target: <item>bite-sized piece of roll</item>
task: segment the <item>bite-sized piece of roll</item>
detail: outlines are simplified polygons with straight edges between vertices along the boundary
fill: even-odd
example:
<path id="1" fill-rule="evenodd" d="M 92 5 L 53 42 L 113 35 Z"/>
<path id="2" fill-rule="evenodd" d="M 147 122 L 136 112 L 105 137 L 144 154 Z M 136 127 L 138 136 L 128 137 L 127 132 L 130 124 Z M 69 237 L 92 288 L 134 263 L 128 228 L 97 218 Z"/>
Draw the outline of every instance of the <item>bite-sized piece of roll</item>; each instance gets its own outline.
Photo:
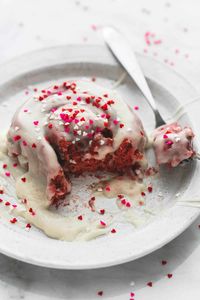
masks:
<path id="1" fill-rule="evenodd" d="M 190 127 L 181 127 L 178 123 L 174 122 L 176 123 L 169 124 L 156 128 L 153 134 L 153 146 L 155 151 L 156 159 L 158 165 L 165 164 L 175 167 L 181 162 L 186 159 L 188 159 L 194 156 L 195 152 L 193 148 L 193 143 L 194 133 Z"/>
<path id="2" fill-rule="evenodd" d="M 38 94 L 28 100 L 18 109 L 13 118 L 11 126 L 7 136 L 8 142 L 8 151 L 9 155 L 17 160 L 19 164 L 33 176 L 40 177 L 46 186 L 47 197 L 52 204 L 65 197 L 65 195 L 71 191 L 71 185 L 69 180 L 70 174 L 81 174 L 85 172 L 107 171 L 122 174 L 131 174 L 135 169 L 139 170 L 144 163 L 144 150 L 146 142 L 146 136 L 141 122 L 137 116 L 121 98 L 112 91 L 109 91 L 89 81 L 81 81 L 73 82 L 69 81 L 43 90 Z"/>

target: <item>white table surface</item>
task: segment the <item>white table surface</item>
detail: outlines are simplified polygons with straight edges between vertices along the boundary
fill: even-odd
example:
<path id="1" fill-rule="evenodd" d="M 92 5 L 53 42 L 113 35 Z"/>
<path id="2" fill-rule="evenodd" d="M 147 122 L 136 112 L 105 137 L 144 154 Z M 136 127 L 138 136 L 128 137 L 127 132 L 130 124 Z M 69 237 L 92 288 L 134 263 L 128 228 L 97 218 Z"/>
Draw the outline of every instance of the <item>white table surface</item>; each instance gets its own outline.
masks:
<path id="1" fill-rule="evenodd" d="M 125 33 L 137 51 L 156 58 L 181 73 L 200 91 L 200 40 L 199 36 L 200 26 L 200 0 L 173 0 L 168 1 L 158 0 L 82 0 L 78 1 L 68 0 L 20 0 L 16 1 L 8 0 L 0 0 L 0 64 L 18 55 L 40 48 L 69 43 L 86 44 L 103 44 L 99 28 L 106 24 L 115 24 Z M 161 249 L 137 261 L 106 269 L 86 271 L 71 271 L 53 270 L 29 265 L 9 258 L 0 254 L 0 299 L 4 300 L 11 299 L 39 300 L 54 299 L 107 299 L 119 300 L 130 299 L 130 291 L 135 293 L 134 300 L 173 300 L 178 298 L 182 300 L 200 300 L 200 230 L 198 226 L 200 222 L 200 217 L 194 224 L 175 240 Z M 150 45 L 146 45 L 144 37 L 146 31 L 155 34 Z M 161 263 L 163 259 L 168 261 L 164 267 Z M 97 291 L 103 291 L 103 296 L 98 296 Z M 149 281 L 153 283 L 152 287 L 146 286 Z M 172 278 L 168 279 L 167 274 L 173 274 Z M 157 40 L 161 40 L 161 43 L 153 44 Z"/>

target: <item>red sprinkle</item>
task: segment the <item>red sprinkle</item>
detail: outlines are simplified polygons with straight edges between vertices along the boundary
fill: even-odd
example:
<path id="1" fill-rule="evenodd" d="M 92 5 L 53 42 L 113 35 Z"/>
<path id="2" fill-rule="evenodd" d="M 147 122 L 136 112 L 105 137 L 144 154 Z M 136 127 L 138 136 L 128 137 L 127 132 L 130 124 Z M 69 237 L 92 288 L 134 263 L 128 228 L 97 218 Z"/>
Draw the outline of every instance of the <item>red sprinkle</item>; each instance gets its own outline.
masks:
<path id="1" fill-rule="evenodd" d="M 106 191 L 110 192 L 111 190 L 109 186 L 106 186 L 105 189 Z"/>
<path id="2" fill-rule="evenodd" d="M 3 164 L 3 169 L 7 168 L 7 164 Z"/>
<path id="3" fill-rule="evenodd" d="M 124 199 L 120 201 L 122 202 L 121 203 L 122 205 L 126 205 L 126 200 Z"/>
<path id="4" fill-rule="evenodd" d="M 162 260 L 161 263 L 162 265 L 166 265 L 167 263 L 167 261 L 166 260 Z"/>
<path id="5" fill-rule="evenodd" d="M 116 229 L 115 231 L 114 227 L 111 231 L 111 233 L 116 233 Z"/>
<path id="6" fill-rule="evenodd" d="M 126 207 L 131 207 L 131 203 L 129 202 L 127 202 L 126 205 Z"/>
<path id="7" fill-rule="evenodd" d="M 104 221 L 100 220 L 100 225 L 104 227 L 106 226 L 106 223 Z"/>
<path id="8" fill-rule="evenodd" d="M 25 183 L 26 182 L 26 178 L 24 176 L 23 178 L 22 176 L 21 181 Z"/>
<path id="9" fill-rule="evenodd" d="M 108 110 L 108 105 L 106 104 L 102 105 L 101 107 L 104 111 Z"/>
<path id="10" fill-rule="evenodd" d="M 13 167 L 17 167 L 17 165 L 19 164 L 15 163 L 14 162 Z"/>
<path id="11" fill-rule="evenodd" d="M 21 136 L 19 135 L 17 135 L 13 137 L 14 142 L 15 141 L 19 141 L 21 138 Z"/>
<path id="12" fill-rule="evenodd" d="M 18 221 L 16 220 L 18 219 L 14 218 L 10 220 L 10 223 L 14 224 Z"/>
<path id="13" fill-rule="evenodd" d="M 36 127 L 39 123 L 39 121 L 34 121 L 33 123 Z"/>
<path id="14" fill-rule="evenodd" d="M 30 229 L 31 228 L 31 224 L 29 223 L 28 223 L 25 225 L 27 226 L 25 227 Z"/>
<path id="15" fill-rule="evenodd" d="M 81 220 L 82 222 L 83 218 L 81 214 L 79 217 L 78 215 L 78 220 Z"/>
<path id="16" fill-rule="evenodd" d="M 148 192 L 151 193 L 153 189 L 152 186 L 148 186 Z"/>
<path id="17" fill-rule="evenodd" d="M 148 282 L 147 285 L 147 286 L 152 287 L 153 285 L 153 283 L 152 282 Z"/>
<path id="18" fill-rule="evenodd" d="M 103 291 L 98 291 L 97 294 L 99 296 L 103 296 Z"/>
<path id="19" fill-rule="evenodd" d="M 114 119 L 113 122 L 116 126 L 119 122 L 118 120 Z"/>
<path id="20" fill-rule="evenodd" d="M 156 40 L 155 39 L 154 44 L 157 45 L 162 43 L 162 40 L 158 39 L 160 40 Z"/>
<path id="21" fill-rule="evenodd" d="M 139 110 L 139 107 L 138 106 L 134 106 L 134 110 Z"/>
<path id="22" fill-rule="evenodd" d="M 32 210 L 34 209 L 30 208 L 29 211 L 32 215 L 33 217 L 36 213 Z"/>
<path id="23" fill-rule="evenodd" d="M 10 172 L 5 172 L 5 175 L 8 177 L 10 177 L 11 173 L 10 175 Z"/>
<path id="24" fill-rule="evenodd" d="M 174 145 L 172 144 L 174 143 L 170 140 L 168 141 L 165 142 L 165 143 L 170 146 Z"/>
<path id="25" fill-rule="evenodd" d="M 5 202 L 5 206 L 10 206 L 10 202 L 6 201 L 8 202 Z"/>
<path id="26" fill-rule="evenodd" d="M 146 196 L 145 192 L 141 192 L 142 197 L 143 196 Z"/>
<path id="27" fill-rule="evenodd" d="M 120 124 L 120 128 L 123 128 L 124 126 L 124 124 Z"/>
<path id="28" fill-rule="evenodd" d="M 27 146 L 27 142 L 25 141 L 22 142 L 23 146 Z"/>
<path id="29" fill-rule="evenodd" d="M 100 214 L 103 214 L 101 215 L 105 214 L 105 209 L 101 209 L 100 212 Z"/>
<path id="30" fill-rule="evenodd" d="M 36 148 L 37 147 L 35 143 L 33 143 L 32 146 L 32 148 Z"/>
<path id="31" fill-rule="evenodd" d="M 172 278 L 173 274 L 167 274 L 167 276 L 169 279 Z"/>

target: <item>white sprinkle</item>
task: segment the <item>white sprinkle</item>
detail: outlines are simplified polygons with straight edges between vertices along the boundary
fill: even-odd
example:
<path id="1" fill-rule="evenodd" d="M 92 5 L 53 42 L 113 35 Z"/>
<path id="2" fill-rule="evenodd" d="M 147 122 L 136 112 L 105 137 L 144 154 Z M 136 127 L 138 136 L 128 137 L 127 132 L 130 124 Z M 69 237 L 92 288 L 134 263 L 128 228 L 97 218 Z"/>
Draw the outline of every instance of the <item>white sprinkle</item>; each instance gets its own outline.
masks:
<path id="1" fill-rule="evenodd" d="M 138 171 L 136 168 L 135 172 L 137 175 L 141 174 L 141 172 L 138 168 Z"/>
<path id="2" fill-rule="evenodd" d="M 100 145 L 104 145 L 105 143 L 105 141 L 104 140 L 100 140 Z"/>
<path id="3" fill-rule="evenodd" d="M 77 164 L 76 161 L 70 159 L 70 161 L 69 159 L 70 163 L 75 164 Z"/>
<path id="4" fill-rule="evenodd" d="M 175 137 L 175 142 L 179 142 L 181 140 L 180 137 Z"/>
<path id="5" fill-rule="evenodd" d="M 46 111 L 43 107 L 41 110 L 41 112 L 45 112 Z"/>
<path id="6" fill-rule="evenodd" d="M 134 286 L 135 284 L 134 280 L 133 282 L 132 280 L 130 283 L 130 286 Z"/>
<path id="7" fill-rule="evenodd" d="M 38 126 L 36 129 L 35 127 L 35 131 L 38 132 L 41 130 Z"/>
<path id="8" fill-rule="evenodd" d="M 15 131 L 18 131 L 20 129 L 17 125 L 15 128 Z"/>
<path id="9" fill-rule="evenodd" d="M 100 187 L 98 187 L 97 190 L 98 192 L 102 192 L 104 190 Z"/>
<path id="10" fill-rule="evenodd" d="M 77 133 L 79 136 L 83 133 L 82 132 L 81 130 L 78 130 Z"/>
<path id="11" fill-rule="evenodd" d="M 174 196 L 179 197 L 180 195 L 180 193 L 178 193 Z"/>
<path id="12" fill-rule="evenodd" d="M 132 128 L 127 128 L 128 133 L 129 132 L 132 132 Z"/>
<path id="13" fill-rule="evenodd" d="M 41 136 L 38 136 L 37 139 L 39 141 L 42 139 Z"/>
<path id="14" fill-rule="evenodd" d="M 79 121 L 78 125 L 79 123 L 79 127 L 85 123 L 85 121 Z"/>
<path id="15" fill-rule="evenodd" d="M 82 135 L 85 136 L 87 136 L 87 132 L 84 131 Z"/>
<path id="16" fill-rule="evenodd" d="M 80 138 L 77 137 L 75 140 L 78 141 L 80 141 Z"/>

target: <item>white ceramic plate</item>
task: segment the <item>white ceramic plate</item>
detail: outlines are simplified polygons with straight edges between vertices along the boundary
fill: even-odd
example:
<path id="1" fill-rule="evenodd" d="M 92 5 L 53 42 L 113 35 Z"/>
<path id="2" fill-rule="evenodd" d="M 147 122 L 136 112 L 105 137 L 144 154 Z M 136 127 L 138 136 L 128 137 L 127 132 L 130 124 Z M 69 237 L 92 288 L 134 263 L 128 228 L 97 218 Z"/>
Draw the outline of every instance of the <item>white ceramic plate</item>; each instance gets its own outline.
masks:
<path id="1" fill-rule="evenodd" d="M 128 230 L 122 228 L 119 234 L 105 236 L 88 242 L 63 242 L 46 237 L 42 232 L 33 228 L 28 232 L 21 228 L 5 222 L 0 218 L 0 234 L 1 238 L 0 251 L 7 255 L 26 262 L 47 267 L 67 269 L 84 269 L 99 268 L 118 264 L 136 259 L 149 253 L 161 247 L 173 239 L 189 226 L 199 214 L 199 209 L 194 207 L 182 206 L 177 205 L 175 194 L 180 193 L 183 198 L 188 198 L 198 195 L 198 189 L 200 169 L 198 163 L 194 162 L 184 167 L 172 171 L 165 169 L 161 170 L 161 176 L 153 195 L 153 199 L 156 198 L 156 193 L 161 190 L 165 196 L 162 205 L 162 211 L 154 216 L 147 225 L 137 229 Z M 124 72 L 106 48 L 98 46 L 64 46 L 37 51 L 17 58 L 0 67 L 0 125 L 2 130 L 7 130 L 12 115 L 19 104 L 21 98 L 25 98 L 24 91 L 31 85 L 48 85 L 50 81 L 55 81 L 63 78 L 86 77 L 97 77 L 97 83 L 109 86 L 121 76 Z M 169 119 L 180 108 L 180 104 L 185 105 L 198 95 L 192 86 L 183 78 L 164 65 L 150 58 L 138 55 L 138 59 L 149 82 L 153 94 L 164 117 Z M 153 115 L 145 100 L 139 92 L 130 78 L 126 77 L 122 85 L 117 88 L 130 105 L 140 105 L 139 113 L 147 130 L 154 127 Z M 188 113 L 181 114 L 179 121 L 184 124 L 191 124 L 192 120 L 194 130 L 198 133 L 199 127 L 193 104 L 188 106 Z M 9 108 L 4 104 L 9 101 Z"/>

